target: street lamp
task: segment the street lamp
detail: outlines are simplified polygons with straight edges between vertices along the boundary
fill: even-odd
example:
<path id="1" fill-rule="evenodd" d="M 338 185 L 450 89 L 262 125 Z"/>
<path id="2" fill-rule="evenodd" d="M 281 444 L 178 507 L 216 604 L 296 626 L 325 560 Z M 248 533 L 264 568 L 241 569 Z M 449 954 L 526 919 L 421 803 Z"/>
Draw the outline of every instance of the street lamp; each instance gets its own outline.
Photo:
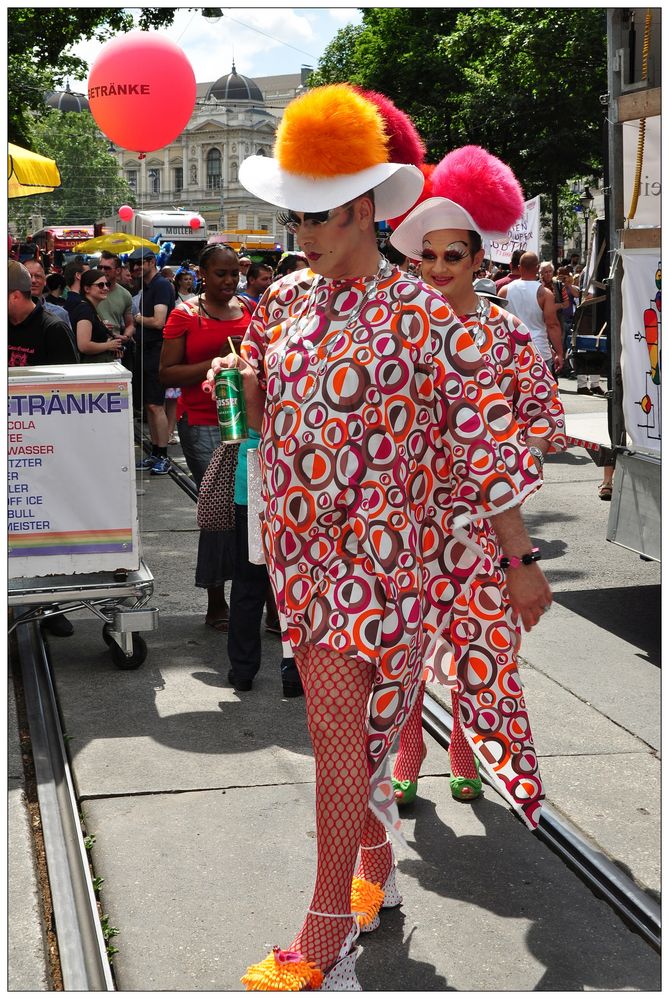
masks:
<path id="1" fill-rule="evenodd" d="M 588 227 L 591 209 L 594 201 L 594 197 L 590 191 L 588 185 L 586 185 L 584 191 L 579 198 L 584 217 L 585 234 L 584 245 L 584 265 L 587 261 L 588 255 Z"/>

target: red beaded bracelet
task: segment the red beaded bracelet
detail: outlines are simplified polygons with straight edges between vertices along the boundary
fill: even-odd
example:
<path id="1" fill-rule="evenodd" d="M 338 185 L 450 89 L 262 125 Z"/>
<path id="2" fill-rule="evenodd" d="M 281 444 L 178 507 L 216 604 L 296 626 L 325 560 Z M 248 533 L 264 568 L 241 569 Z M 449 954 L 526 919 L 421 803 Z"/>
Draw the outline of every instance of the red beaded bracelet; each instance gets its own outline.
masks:
<path id="1" fill-rule="evenodd" d="M 541 559 L 541 554 L 538 547 L 534 547 L 530 552 L 520 556 L 502 557 L 499 564 L 500 568 L 504 569 L 513 568 L 517 568 L 523 565 L 529 565 Z"/>

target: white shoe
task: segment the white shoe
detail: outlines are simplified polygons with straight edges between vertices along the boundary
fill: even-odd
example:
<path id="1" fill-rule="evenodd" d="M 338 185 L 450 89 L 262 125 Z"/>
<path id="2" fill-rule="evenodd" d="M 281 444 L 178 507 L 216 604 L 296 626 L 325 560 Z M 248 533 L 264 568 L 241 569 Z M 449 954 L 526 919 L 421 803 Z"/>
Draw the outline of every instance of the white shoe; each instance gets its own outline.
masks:
<path id="1" fill-rule="evenodd" d="M 360 930 L 356 920 L 343 944 L 337 960 L 324 977 L 319 991 L 363 991 L 355 971 L 355 964 L 361 951 L 361 947 L 355 946 Z M 328 915 L 321 913 L 311 913 L 318 915 Z"/>

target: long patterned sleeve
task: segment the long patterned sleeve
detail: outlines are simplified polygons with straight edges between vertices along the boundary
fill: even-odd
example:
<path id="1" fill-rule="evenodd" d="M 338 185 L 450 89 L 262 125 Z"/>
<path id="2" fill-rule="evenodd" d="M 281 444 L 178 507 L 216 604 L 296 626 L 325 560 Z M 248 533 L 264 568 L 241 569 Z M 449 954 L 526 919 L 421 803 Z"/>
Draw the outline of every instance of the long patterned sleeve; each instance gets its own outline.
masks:
<path id="1" fill-rule="evenodd" d="M 484 361 L 469 332 L 453 315 L 448 306 L 435 296 L 431 313 L 431 361 L 434 373 L 434 382 L 436 426 L 448 471 L 442 486 L 434 494 L 441 507 L 451 507 L 452 527 L 460 527 L 480 518 L 488 518 L 519 504 L 539 486 L 541 481 L 534 462 L 518 433 L 518 427 L 507 400 L 496 383 L 492 367 Z"/>

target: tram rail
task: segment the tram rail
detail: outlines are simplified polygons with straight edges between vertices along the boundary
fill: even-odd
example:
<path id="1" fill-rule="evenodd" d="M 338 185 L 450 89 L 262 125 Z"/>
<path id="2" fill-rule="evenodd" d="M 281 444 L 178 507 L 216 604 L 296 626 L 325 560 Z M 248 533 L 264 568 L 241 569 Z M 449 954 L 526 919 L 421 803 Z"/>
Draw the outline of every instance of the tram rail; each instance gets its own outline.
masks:
<path id="1" fill-rule="evenodd" d="M 64 991 L 116 991 L 101 924 L 79 817 L 79 811 L 45 644 L 37 622 L 30 621 L 16 627 L 16 639 L 25 707 L 29 729 L 41 822 Z"/>

